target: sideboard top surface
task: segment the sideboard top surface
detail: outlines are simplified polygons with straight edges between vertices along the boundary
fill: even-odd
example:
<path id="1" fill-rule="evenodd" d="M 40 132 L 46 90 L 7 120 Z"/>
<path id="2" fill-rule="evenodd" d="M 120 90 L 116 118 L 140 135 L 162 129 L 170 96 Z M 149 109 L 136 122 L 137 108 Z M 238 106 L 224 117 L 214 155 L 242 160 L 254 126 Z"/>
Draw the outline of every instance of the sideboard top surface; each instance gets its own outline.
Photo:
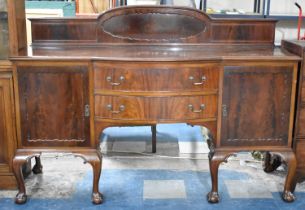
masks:
<path id="1" fill-rule="evenodd" d="M 244 45 L 176 45 L 177 44 L 169 45 L 147 45 L 127 44 L 111 45 L 89 46 L 83 46 L 69 45 L 53 47 L 33 47 L 28 50 L 28 54 L 23 56 L 13 57 L 13 60 L 37 59 L 38 60 L 65 60 L 69 59 L 86 60 L 107 60 L 136 61 L 192 61 L 219 60 L 217 61 L 226 60 L 300 60 L 300 57 L 294 55 L 280 48 L 271 46 L 258 46 L 254 45 L 250 46 Z"/>

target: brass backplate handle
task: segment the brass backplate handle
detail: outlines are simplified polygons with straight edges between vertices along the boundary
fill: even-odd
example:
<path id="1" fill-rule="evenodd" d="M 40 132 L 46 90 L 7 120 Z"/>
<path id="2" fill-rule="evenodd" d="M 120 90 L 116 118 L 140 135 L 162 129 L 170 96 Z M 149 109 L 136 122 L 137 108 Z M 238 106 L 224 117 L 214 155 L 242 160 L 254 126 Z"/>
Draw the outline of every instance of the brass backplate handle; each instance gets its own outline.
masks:
<path id="1" fill-rule="evenodd" d="M 117 114 L 123 112 L 125 110 L 125 106 L 124 105 L 120 105 L 119 108 L 119 110 L 115 111 L 114 109 L 113 111 L 113 106 L 110 104 L 107 105 L 107 110 L 114 114 Z"/>
<path id="2" fill-rule="evenodd" d="M 189 104 L 188 107 L 189 110 L 195 113 L 199 113 L 202 112 L 205 108 L 205 104 L 201 104 L 200 107 L 200 109 L 199 110 L 195 110 L 193 105 L 191 104 Z"/>
<path id="3" fill-rule="evenodd" d="M 121 84 L 125 79 L 125 77 L 124 76 L 120 76 L 119 79 L 120 82 L 112 82 L 112 77 L 111 76 L 107 76 L 106 78 L 107 82 L 108 82 L 113 86 L 117 86 L 121 85 Z"/>
<path id="4" fill-rule="evenodd" d="M 199 85 L 203 85 L 207 79 L 206 76 L 202 76 L 201 78 L 201 82 L 193 82 L 193 85 L 197 85 L 195 86 Z M 189 76 L 189 80 L 194 81 L 195 78 L 193 76 Z"/>

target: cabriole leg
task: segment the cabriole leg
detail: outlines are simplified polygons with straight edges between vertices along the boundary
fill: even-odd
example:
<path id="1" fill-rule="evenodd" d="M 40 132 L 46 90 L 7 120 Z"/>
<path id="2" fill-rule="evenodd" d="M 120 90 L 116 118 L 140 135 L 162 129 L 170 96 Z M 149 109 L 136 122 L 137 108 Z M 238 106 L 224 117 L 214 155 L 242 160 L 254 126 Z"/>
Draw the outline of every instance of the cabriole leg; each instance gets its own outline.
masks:
<path id="1" fill-rule="evenodd" d="M 92 200 L 93 204 L 101 204 L 103 201 L 103 196 L 99 191 L 99 181 L 101 173 L 102 157 L 101 153 L 98 151 L 97 152 L 83 153 L 79 153 L 74 155 L 80 157 L 84 160 L 84 163 L 88 163 L 92 166 L 93 172 L 93 181 Z"/>
<path id="2" fill-rule="evenodd" d="M 27 199 L 26 191 L 25 187 L 24 178 L 22 172 L 22 165 L 26 163 L 28 160 L 34 156 L 38 155 L 39 156 L 41 154 L 29 155 L 18 154 L 14 157 L 13 162 L 13 170 L 18 186 L 18 190 L 19 190 L 16 196 L 15 201 L 16 204 L 22 204 L 26 203 Z"/>
<path id="3" fill-rule="evenodd" d="M 43 167 L 41 163 L 41 159 L 40 156 L 35 156 L 35 164 L 32 170 L 34 174 L 40 174 L 42 173 L 42 169 Z"/>
<path id="4" fill-rule="evenodd" d="M 218 185 L 218 171 L 220 163 L 225 162 L 228 156 L 227 154 L 223 153 L 216 152 L 212 154 L 210 152 L 209 157 L 209 161 L 210 171 L 211 177 L 212 187 L 211 191 L 207 194 L 207 198 L 208 202 L 213 203 L 217 203 L 219 202 Z"/>
<path id="5" fill-rule="evenodd" d="M 265 152 L 264 155 L 264 161 L 263 168 L 266 173 L 270 173 L 274 171 L 281 165 L 282 161 L 280 156 L 275 154 L 271 154 L 270 152 Z"/>
<path id="6" fill-rule="evenodd" d="M 296 181 L 295 179 L 297 163 L 295 155 L 293 152 L 285 152 L 287 153 L 282 153 L 284 160 L 288 167 L 288 172 L 286 178 L 283 195 L 282 196 L 283 200 L 287 202 L 292 202 L 295 200 L 295 196 L 293 194 L 294 188 L 295 190 Z"/>

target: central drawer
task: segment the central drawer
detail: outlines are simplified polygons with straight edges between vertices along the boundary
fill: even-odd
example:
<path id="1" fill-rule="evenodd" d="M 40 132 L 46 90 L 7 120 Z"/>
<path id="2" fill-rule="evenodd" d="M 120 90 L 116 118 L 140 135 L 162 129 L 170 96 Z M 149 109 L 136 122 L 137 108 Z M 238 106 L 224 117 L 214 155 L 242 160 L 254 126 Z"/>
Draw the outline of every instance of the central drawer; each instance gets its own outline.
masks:
<path id="1" fill-rule="evenodd" d="M 148 64 L 118 64 L 96 63 L 94 65 L 94 83 L 95 89 L 101 90 L 128 91 L 214 91 L 218 89 L 218 80 L 220 67 L 215 64 Z"/>
<path id="2" fill-rule="evenodd" d="M 217 95 L 199 96 L 182 96 L 160 97 L 129 96 L 111 96 L 95 95 L 95 116 L 99 118 L 139 120 L 185 120 L 209 118 L 215 118 L 217 115 Z"/>

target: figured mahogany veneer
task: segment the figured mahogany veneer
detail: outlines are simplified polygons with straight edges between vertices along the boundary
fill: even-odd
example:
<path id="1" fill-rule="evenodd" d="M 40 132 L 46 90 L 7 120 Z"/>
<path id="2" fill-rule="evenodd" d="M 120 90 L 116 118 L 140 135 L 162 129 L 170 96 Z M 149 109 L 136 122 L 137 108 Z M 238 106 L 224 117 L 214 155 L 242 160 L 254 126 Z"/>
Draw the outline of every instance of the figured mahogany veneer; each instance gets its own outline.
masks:
<path id="1" fill-rule="evenodd" d="M 244 66 L 226 66 L 224 69 L 224 83 L 222 103 L 222 127 L 221 146 L 287 146 L 291 145 L 291 128 L 289 123 L 293 120 L 291 113 L 292 95 L 292 89 L 288 89 L 287 86 L 291 87 L 293 82 L 293 77 L 296 78 L 296 72 L 293 71 L 294 65 L 289 66 Z"/>
<path id="2" fill-rule="evenodd" d="M 280 153 L 288 165 L 288 172 L 284 188 L 283 199 L 289 202 L 294 200 L 293 190 L 296 161 L 292 148 L 292 138 L 297 76 L 299 57 L 273 46 L 275 26 L 275 20 L 212 19 L 203 12 L 189 8 L 145 6 L 146 7 L 123 7 L 107 11 L 96 18 L 78 19 L 32 19 L 33 47 L 28 56 L 19 56 L 12 58 L 14 65 L 14 93 L 15 93 L 18 147 L 13 163 L 14 172 L 19 186 L 16 203 L 26 203 L 26 193 L 20 166 L 32 157 L 38 157 L 42 151 L 63 152 L 71 152 L 81 157 L 93 167 L 93 184 L 92 199 L 95 204 L 101 203 L 103 199 L 98 189 L 99 178 L 101 171 L 101 156 L 99 151 L 100 135 L 106 127 L 116 126 L 153 125 L 159 123 L 185 123 L 203 126 L 209 129 L 208 145 L 210 149 L 209 158 L 212 183 L 212 189 L 207 197 L 209 202 L 219 202 L 218 187 L 218 166 L 231 155 L 239 151 L 258 150 Z M 36 166 L 38 173 L 42 167 L 38 163 Z"/>
<path id="3" fill-rule="evenodd" d="M 165 64 L 150 63 L 145 65 L 139 65 L 139 63 L 126 65 L 127 64 L 99 63 L 94 63 L 94 69 L 95 89 L 102 91 L 131 91 L 135 92 L 144 91 L 160 91 L 164 92 L 169 91 L 212 91 L 216 92 L 218 88 L 219 66 L 215 64 L 182 64 L 178 66 L 169 63 Z"/>
<path id="4" fill-rule="evenodd" d="M 216 120 L 217 115 L 217 95 L 205 96 L 179 96 L 157 97 L 133 96 L 101 96 L 99 95 L 95 97 L 95 116 L 98 118 L 121 119 L 126 120 L 153 120 L 160 122 L 167 120 L 187 120 L 209 118 Z M 111 105 L 112 109 L 108 109 L 109 105 Z"/>
<path id="5" fill-rule="evenodd" d="M 20 97 L 19 102 L 21 113 L 21 133 L 23 146 L 45 146 L 49 147 L 64 146 L 89 146 L 90 142 L 86 141 L 89 137 L 89 115 L 85 115 L 85 106 L 89 105 L 88 80 L 88 70 L 86 66 L 80 66 L 74 65 L 72 66 L 42 67 L 32 66 L 24 66 L 17 69 L 18 77 L 18 84 Z"/>

